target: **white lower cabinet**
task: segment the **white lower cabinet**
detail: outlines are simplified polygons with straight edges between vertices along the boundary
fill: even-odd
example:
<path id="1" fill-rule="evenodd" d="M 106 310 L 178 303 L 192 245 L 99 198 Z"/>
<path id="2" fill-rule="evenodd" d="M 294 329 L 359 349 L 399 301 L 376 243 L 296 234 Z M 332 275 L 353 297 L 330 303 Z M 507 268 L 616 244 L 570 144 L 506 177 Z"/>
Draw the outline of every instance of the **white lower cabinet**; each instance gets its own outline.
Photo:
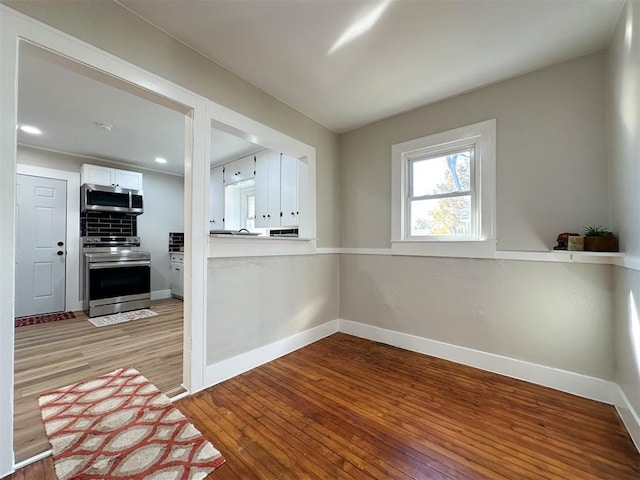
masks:
<path id="1" fill-rule="evenodd" d="M 184 297 L 184 253 L 170 253 L 170 283 L 171 295 L 181 299 Z"/>

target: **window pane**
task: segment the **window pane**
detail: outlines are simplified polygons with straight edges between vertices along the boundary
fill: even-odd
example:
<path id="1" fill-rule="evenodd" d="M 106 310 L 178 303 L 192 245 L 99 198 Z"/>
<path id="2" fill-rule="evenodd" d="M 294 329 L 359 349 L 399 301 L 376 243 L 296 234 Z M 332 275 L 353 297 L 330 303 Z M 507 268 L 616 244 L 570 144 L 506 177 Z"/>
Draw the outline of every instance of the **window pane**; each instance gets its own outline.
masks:
<path id="1" fill-rule="evenodd" d="M 428 195 L 470 191 L 470 169 L 471 149 L 451 154 L 412 162 L 412 197 Z"/>
<path id="2" fill-rule="evenodd" d="M 410 201 L 411 214 L 410 219 L 410 236 L 468 236 L 472 235 L 471 216 L 471 195 L 467 195 L 458 197 Z"/>
<path id="3" fill-rule="evenodd" d="M 254 219 L 255 217 L 255 195 L 252 195 L 247 197 L 247 218 L 250 219 Z"/>

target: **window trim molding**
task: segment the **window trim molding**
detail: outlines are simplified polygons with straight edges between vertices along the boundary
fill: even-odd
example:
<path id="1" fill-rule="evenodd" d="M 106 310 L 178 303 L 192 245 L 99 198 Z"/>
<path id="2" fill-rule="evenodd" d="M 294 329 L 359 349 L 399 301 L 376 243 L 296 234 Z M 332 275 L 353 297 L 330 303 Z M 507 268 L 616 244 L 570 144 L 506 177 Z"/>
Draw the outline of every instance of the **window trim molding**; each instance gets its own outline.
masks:
<path id="1" fill-rule="evenodd" d="M 392 182 L 391 189 L 392 198 L 391 213 L 391 237 L 392 253 L 431 256 L 466 256 L 494 257 L 496 247 L 496 118 L 392 145 L 391 178 Z M 407 155 L 418 150 L 427 149 L 437 151 L 459 143 L 473 140 L 476 145 L 475 173 L 478 205 L 480 216 L 478 239 L 459 239 L 427 237 L 423 239 L 409 238 L 405 235 L 406 224 L 405 219 L 407 190 L 408 166 Z"/>

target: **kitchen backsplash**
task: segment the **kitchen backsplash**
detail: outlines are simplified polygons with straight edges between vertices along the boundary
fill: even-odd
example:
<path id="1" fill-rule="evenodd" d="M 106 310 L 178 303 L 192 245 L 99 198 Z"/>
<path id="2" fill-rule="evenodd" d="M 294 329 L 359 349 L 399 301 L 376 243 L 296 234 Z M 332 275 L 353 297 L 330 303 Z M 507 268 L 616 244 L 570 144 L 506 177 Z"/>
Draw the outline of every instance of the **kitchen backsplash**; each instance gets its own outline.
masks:
<path id="1" fill-rule="evenodd" d="M 169 252 L 176 252 L 183 251 L 184 243 L 184 232 L 169 232 Z"/>
<path id="2" fill-rule="evenodd" d="M 80 224 L 81 236 L 137 236 L 137 216 L 119 213 L 97 212 L 83 212 L 80 217 Z"/>

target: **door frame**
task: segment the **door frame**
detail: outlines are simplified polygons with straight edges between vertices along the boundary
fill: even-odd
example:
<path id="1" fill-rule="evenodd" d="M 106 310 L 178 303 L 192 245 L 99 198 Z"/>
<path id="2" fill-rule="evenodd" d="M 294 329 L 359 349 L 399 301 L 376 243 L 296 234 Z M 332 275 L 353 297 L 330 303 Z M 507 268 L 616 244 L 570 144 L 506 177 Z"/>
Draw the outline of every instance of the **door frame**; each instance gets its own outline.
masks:
<path id="1" fill-rule="evenodd" d="M 17 82 L 19 46 L 22 42 L 32 43 L 116 77 L 133 86 L 138 94 L 141 87 L 155 97 L 161 96 L 185 108 L 185 187 L 184 210 L 185 252 L 185 278 L 183 376 L 184 385 L 189 392 L 203 389 L 206 360 L 207 274 L 208 190 L 210 142 L 210 130 L 206 115 L 206 99 L 106 52 L 0 4 L 0 61 L 3 67 L 0 74 L 0 212 L 0 290 L 0 366 L 0 478 L 10 473 L 15 469 L 13 449 L 14 331 L 13 323 L 6 320 L 14 318 L 15 274 L 15 231 L 16 165 Z"/>
<path id="2" fill-rule="evenodd" d="M 80 299 L 79 270 L 80 266 L 79 238 L 77 234 L 78 230 L 79 206 L 79 196 L 72 192 L 78 192 L 80 187 L 80 174 L 78 173 L 25 164 L 17 163 L 17 174 L 44 178 L 48 178 L 66 181 L 66 221 L 65 244 L 66 248 L 65 271 L 65 311 L 75 311 L 82 310 L 82 303 Z"/>

